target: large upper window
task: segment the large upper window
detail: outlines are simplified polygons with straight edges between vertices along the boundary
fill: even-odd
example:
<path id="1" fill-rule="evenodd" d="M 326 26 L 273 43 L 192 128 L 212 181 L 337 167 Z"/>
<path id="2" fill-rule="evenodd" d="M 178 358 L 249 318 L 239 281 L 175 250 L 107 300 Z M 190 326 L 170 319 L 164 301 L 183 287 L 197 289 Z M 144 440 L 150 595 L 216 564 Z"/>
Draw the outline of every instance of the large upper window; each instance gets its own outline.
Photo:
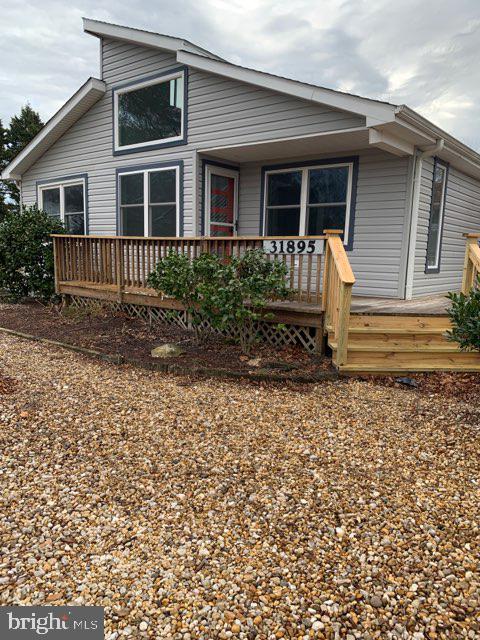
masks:
<path id="1" fill-rule="evenodd" d="M 86 226 L 85 222 L 86 212 L 85 178 L 78 180 L 67 181 L 60 183 L 50 183 L 39 187 L 39 206 L 50 215 L 57 218 L 63 222 L 68 233 L 76 235 L 81 235 L 85 234 Z"/>
<path id="2" fill-rule="evenodd" d="M 353 162 L 325 165 L 267 171 L 265 190 L 265 221 L 264 234 L 274 236 L 305 235 L 322 235 L 325 229 L 344 229 L 344 243 L 348 244 L 353 175 Z"/>
<path id="3" fill-rule="evenodd" d="M 123 172 L 119 174 L 120 218 L 120 231 L 122 235 L 133 236 L 150 236 L 171 237 L 180 236 L 179 187 L 179 166 L 174 167 L 156 168 L 141 171 Z"/>
<path id="4" fill-rule="evenodd" d="M 426 268 L 426 272 L 438 272 L 440 267 L 441 241 L 447 177 L 447 166 L 436 160 L 434 166 L 431 203 L 429 227 L 427 245 Z"/>
<path id="5" fill-rule="evenodd" d="M 179 143 L 184 142 L 184 70 L 170 75 L 114 90 L 114 121 L 115 152 L 134 150 L 140 148 L 165 144 L 174 142 Z"/>

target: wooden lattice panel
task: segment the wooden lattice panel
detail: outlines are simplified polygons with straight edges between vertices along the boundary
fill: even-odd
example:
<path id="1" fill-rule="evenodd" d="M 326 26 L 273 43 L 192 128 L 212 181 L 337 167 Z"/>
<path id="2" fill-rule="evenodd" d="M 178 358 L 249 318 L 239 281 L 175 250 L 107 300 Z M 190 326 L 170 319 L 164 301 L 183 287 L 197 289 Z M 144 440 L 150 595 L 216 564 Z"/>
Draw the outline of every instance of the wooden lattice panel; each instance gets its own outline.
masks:
<path id="1" fill-rule="evenodd" d="M 103 301 L 79 296 L 70 296 L 71 305 L 78 308 L 96 311 L 100 309 L 105 309 L 114 313 L 120 313 L 132 317 L 138 318 L 150 324 L 159 322 L 176 325 L 184 329 L 191 329 L 191 322 L 186 311 L 166 309 L 135 304 Z M 276 347 L 299 344 L 307 350 L 313 352 L 316 347 L 316 331 L 321 329 L 293 324 L 284 324 L 280 326 L 275 323 L 259 321 L 253 325 L 254 338 Z M 220 329 L 212 327 L 208 321 L 202 321 L 202 328 L 222 335 L 227 338 L 236 339 L 236 331 L 232 328 Z"/>

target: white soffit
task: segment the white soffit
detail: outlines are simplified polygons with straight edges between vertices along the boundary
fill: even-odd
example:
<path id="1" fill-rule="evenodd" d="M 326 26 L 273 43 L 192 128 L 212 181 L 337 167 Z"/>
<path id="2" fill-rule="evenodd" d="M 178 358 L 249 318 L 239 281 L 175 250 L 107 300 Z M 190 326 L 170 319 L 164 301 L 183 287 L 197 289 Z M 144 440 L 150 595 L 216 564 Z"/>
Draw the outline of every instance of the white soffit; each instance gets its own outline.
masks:
<path id="1" fill-rule="evenodd" d="M 84 114 L 103 96 L 106 90 L 105 82 L 95 78 L 90 78 L 61 108 L 46 124 L 32 140 L 14 159 L 4 170 L 1 175 L 2 179 L 21 179 L 22 174 L 37 160 Z"/>
<path id="2" fill-rule="evenodd" d="M 271 161 L 272 164 L 282 160 L 291 159 L 297 157 L 310 156 L 318 158 L 325 154 L 338 154 L 368 147 L 369 141 L 369 133 L 367 128 L 357 128 L 341 131 L 335 131 L 319 134 L 260 142 L 198 149 L 199 153 L 236 163 L 249 162 L 257 162 Z"/>

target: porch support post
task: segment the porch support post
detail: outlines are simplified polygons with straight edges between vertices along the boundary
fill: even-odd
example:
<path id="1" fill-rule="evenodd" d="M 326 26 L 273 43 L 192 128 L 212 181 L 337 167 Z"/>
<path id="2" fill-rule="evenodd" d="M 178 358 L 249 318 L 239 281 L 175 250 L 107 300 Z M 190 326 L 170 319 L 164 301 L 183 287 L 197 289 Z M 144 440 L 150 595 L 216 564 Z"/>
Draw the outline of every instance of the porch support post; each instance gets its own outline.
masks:
<path id="1" fill-rule="evenodd" d="M 115 254 L 116 272 L 117 294 L 117 299 L 120 304 L 123 300 L 124 280 L 124 270 L 123 247 L 122 241 L 120 238 L 116 238 L 115 243 Z"/>
<path id="2" fill-rule="evenodd" d="M 466 246 L 464 262 L 462 283 L 461 292 L 467 295 L 474 283 L 474 265 L 470 255 L 471 248 L 478 243 L 479 234 L 462 234 L 466 239 Z"/>
<path id="3" fill-rule="evenodd" d="M 59 275 L 60 267 L 59 252 L 59 248 L 56 237 L 52 237 L 53 243 L 54 267 L 54 275 L 55 293 L 58 294 L 59 292 Z"/>

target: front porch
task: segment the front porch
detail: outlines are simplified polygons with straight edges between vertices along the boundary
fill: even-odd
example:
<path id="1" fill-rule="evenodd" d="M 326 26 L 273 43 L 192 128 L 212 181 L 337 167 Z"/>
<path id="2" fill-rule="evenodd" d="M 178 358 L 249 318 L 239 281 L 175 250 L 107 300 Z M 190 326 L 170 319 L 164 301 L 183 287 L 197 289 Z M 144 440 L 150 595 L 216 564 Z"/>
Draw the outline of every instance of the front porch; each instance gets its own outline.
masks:
<path id="1" fill-rule="evenodd" d="M 313 254 L 291 254 L 269 255 L 269 260 L 282 260 L 288 269 L 287 282 L 291 297 L 286 301 L 270 301 L 267 306 L 271 316 L 266 322 L 270 327 L 263 333 L 274 344 L 298 342 L 311 351 L 323 351 L 325 335 L 333 354 L 333 361 L 339 369 L 347 371 L 473 370 L 480 371 L 480 354 L 461 353 L 456 345 L 445 341 L 444 334 L 449 327 L 447 312 L 448 302 L 444 295 L 427 296 L 408 301 L 377 297 L 351 296 L 355 278 L 339 231 L 325 231 L 324 235 L 293 239 L 321 243 L 323 251 Z M 161 309 L 163 319 L 171 312 L 183 312 L 182 305 L 176 300 L 159 294 L 148 286 L 147 278 L 159 259 L 174 251 L 193 258 L 205 252 L 214 253 L 226 260 L 235 255 L 239 256 L 252 248 L 266 250 L 270 242 L 290 239 L 269 237 L 220 237 L 164 238 L 87 236 L 55 235 L 54 240 L 56 290 L 58 294 L 147 309 Z M 480 269 L 479 236 L 471 234 L 467 239 L 462 289 L 466 292 L 473 286 Z M 276 332 L 275 327 L 279 323 L 286 325 L 286 332 Z"/>

